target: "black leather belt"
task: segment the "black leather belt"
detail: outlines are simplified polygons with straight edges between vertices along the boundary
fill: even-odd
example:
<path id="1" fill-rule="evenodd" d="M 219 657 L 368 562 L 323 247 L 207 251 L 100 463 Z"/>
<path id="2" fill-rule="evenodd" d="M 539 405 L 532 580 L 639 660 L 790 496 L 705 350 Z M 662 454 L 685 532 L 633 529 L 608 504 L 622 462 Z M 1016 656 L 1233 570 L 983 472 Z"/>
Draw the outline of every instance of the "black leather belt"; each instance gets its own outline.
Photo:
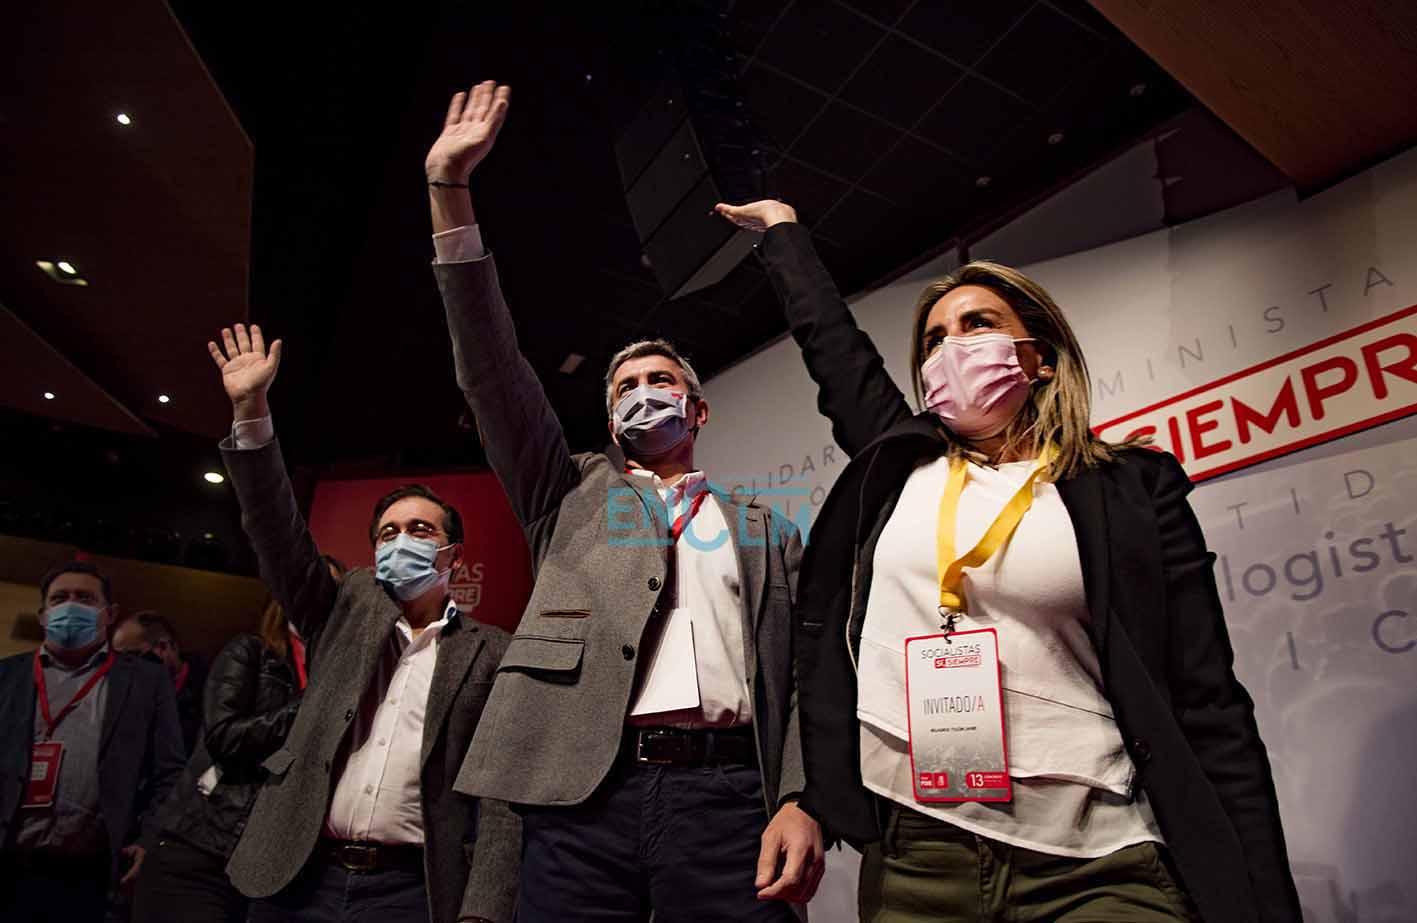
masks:
<path id="1" fill-rule="evenodd" d="M 392 845 L 361 841 L 346 841 L 322 838 L 319 842 L 319 852 L 328 862 L 353 872 L 364 873 L 397 869 L 422 872 L 424 868 L 424 850 L 422 846 L 412 845 Z"/>
<path id="2" fill-rule="evenodd" d="M 642 728 L 628 725 L 622 738 L 622 751 L 635 763 L 655 765 L 696 766 L 719 763 L 731 763 L 756 766 L 758 761 L 752 726 L 726 729 L 686 730 L 666 728 Z"/>

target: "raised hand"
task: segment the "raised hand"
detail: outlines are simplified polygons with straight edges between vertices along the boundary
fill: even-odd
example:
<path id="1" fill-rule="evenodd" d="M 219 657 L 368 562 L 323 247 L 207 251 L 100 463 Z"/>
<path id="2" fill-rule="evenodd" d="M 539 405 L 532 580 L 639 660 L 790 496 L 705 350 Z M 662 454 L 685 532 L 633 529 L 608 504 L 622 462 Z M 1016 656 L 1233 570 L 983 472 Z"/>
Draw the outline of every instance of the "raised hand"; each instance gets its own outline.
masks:
<path id="1" fill-rule="evenodd" d="M 491 150 L 508 111 L 511 89 L 494 81 L 483 81 L 466 92 L 457 92 L 450 102 L 442 131 L 428 152 L 425 164 L 428 179 L 464 184 L 474 168 Z"/>
<path id="2" fill-rule="evenodd" d="M 798 220 L 796 212 L 790 205 L 774 199 L 765 199 L 737 206 L 719 202 L 714 208 L 716 213 L 737 226 L 748 230 L 761 232 L 776 224 L 784 222 L 794 222 Z"/>
<path id="3" fill-rule="evenodd" d="M 245 325 L 235 324 L 233 328 L 223 328 L 221 333 L 222 345 L 210 340 L 207 348 L 221 374 L 223 386 L 232 404 L 236 420 L 256 419 L 269 413 L 266 394 L 276 375 L 281 357 L 282 341 L 278 339 L 272 342 L 268 352 L 260 327 L 254 324 L 247 330 Z"/>

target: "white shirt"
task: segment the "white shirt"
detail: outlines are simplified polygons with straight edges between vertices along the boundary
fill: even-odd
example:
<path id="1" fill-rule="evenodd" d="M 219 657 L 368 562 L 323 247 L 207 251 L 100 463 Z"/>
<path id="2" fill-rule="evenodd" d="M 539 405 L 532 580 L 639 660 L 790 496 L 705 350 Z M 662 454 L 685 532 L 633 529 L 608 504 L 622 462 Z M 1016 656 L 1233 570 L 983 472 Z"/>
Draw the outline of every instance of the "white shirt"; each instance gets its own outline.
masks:
<path id="1" fill-rule="evenodd" d="M 420 771 L 426 707 L 435 669 L 439 634 L 457 613 L 456 604 L 448 600 L 443 618 L 428 625 L 417 637 L 405 619 L 400 618 L 383 651 L 374 678 L 361 701 L 360 712 L 349 732 L 348 756 L 334 788 L 325 827 L 326 835 L 340 840 L 365 840 L 389 844 L 422 844 L 424 840 Z"/>
<path id="2" fill-rule="evenodd" d="M 668 726 L 689 729 L 734 727 L 752 723 L 752 702 L 747 682 L 741 588 L 735 545 L 718 499 L 710 493 L 676 542 L 669 584 L 661 598 L 661 613 L 676 609 L 687 610 L 692 625 L 693 647 L 690 657 L 679 662 L 655 656 L 663 615 L 650 622 L 642 647 L 649 655 L 650 667 L 639 677 L 630 710 L 635 711 L 645 688 L 659 671 L 692 672 L 697 676 L 700 708 L 631 716 L 629 723 L 639 726 Z M 668 509 L 671 522 L 690 510 L 693 499 L 709 487 L 704 473 L 698 471 L 687 474 L 671 487 L 651 471 L 632 469 L 632 475 L 651 479 Z"/>
<path id="3" fill-rule="evenodd" d="M 1012 803 L 925 804 L 914 801 L 910 770 L 904 682 L 904 637 L 940 632 L 938 566 L 935 538 L 940 504 L 950 465 L 943 457 L 913 471 L 877 545 L 860 650 L 858 708 L 863 779 L 868 789 L 916 810 L 984 836 L 1036 851 L 1079 858 L 1098 857 L 1139 842 L 1162 840 L 1159 829 L 1140 789 L 1131 801 L 1135 772 L 1103 691 L 1098 659 L 1087 630 L 1089 616 L 1073 524 L 1054 483 L 1035 482 L 1033 504 L 1008 543 L 981 567 L 965 570 L 964 587 L 969 613 L 956 623 L 956 631 L 995 627 L 999 644 L 1007 745 L 1014 795 Z M 991 469 L 971 464 L 958 509 L 956 549 L 960 554 L 973 547 L 1031 471 L 1034 462 L 1018 462 Z"/>
<path id="4" fill-rule="evenodd" d="M 693 627 L 693 656 L 679 661 L 656 656 L 664 615 L 652 620 L 642 646 L 649 667 L 638 679 L 630 710 L 634 712 L 647 685 L 659 672 L 694 672 L 697 678 L 700 708 L 637 715 L 627 720 L 636 726 L 669 726 L 688 729 L 731 727 L 752 724 L 752 698 L 748 688 L 740 578 L 734 542 L 718 499 L 710 495 L 676 544 L 671 582 L 662 599 L 669 602 L 660 609 L 668 613 L 673 605 L 689 611 Z M 472 224 L 433 235 L 436 263 L 472 261 L 486 256 L 479 229 Z M 671 487 L 652 472 L 634 468 L 632 474 L 650 478 L 671 511 L 671 521 L 688 508 L 688 501 L 708 486 L 704 472 L 691 472 Z"/>
<path id="5" fill-rule="evenodd" d="M 436 664 L 437 644 L 442 630 L 457 613 L 456 603 L 448 600 L 442 618 L 432 623 L 415 637 L 412 627 L 401 616 L 385 645 L 373 680 L 361 699 L 360 710 L 345 742 L 348 756 L 338 775 L 325 824 L 325 835 L 341 840 L 367 840 L 381 843 L 419 845 L 424 844 L 420 768 L 426 705 Z M 275 438 L 271 416 L 233 423 L 231 442 L 238 451 L 260 448 Z"/>

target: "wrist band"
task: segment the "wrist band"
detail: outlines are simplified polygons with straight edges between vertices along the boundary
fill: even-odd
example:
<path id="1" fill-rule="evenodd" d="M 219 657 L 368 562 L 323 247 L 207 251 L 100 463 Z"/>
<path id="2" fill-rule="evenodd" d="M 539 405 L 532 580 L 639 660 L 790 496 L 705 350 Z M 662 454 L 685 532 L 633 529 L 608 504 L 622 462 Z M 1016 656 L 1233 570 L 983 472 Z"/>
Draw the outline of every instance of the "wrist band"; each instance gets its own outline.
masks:
<path id="1" fill-rule="evenodd" d="M 433 187 L 444 188 L 469 188 L 467 183 L 462 183 L 448 182 L 440 180 L 428 180 L 428 185 Z"/>

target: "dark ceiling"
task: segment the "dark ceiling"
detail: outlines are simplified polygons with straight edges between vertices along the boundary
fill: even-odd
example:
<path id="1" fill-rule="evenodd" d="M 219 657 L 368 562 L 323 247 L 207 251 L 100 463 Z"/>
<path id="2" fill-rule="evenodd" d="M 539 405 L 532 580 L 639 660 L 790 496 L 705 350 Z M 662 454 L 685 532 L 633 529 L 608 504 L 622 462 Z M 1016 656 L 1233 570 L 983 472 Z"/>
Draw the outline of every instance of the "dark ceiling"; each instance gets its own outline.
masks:
<path id="1" fill-rule="evenodd" d="M 421 164 L 452 90 L 489 77 L 513 85 L 513 106 L 497 148 L 475 175 L 473 193 L 486 240 L 495 253 L 526 353 L 540 372 L 575 449 L 597 448 L 606 436 L 599 376 L 610 353 L 633 337 L 657 334 L 680 343 L 706 377 L 785 331 L 779 308 L 751 258 L 716 287 L 667 302 L 647 268 L 626 206 L 612 147 L 620 130 L 651 89 L 656 59 L 676 56 L 683 41 L 658 4 L 580 4 L 537 15 L 524 5 L 403 5 L 396 16 L 353 7 L 329 20 L 290 4 L 268 22 L 245 8 L 193 1 L 174 6 L 257 147 L 252 317 L 289 346 L 275 403 L 294 459 L 313 465 L 360 458 L 376 469 L 477 464 L 481 458 L 454 386 L 434 281 Z M 990 222 L 1126 145 L 1190 104 L 1187 96 L 1082 0 L 846 3 L 725 2 L 720 35 L 693 36 L 730 56 L 768 165 L 767 190 L 797 205 L 842 288 L 854 292 L 927 252 Z M 572 351 L 588 358 L 573 376 L 556 371 Z"/>
<path id="2" fill-rule="evenodd" d="M 797 0 L 552 5 L 451 3 L 243 5 L 171 0 L 172 10 L 254 147 L 250 244 L 249 317 L 287 345 L 272 403 L 287 456 L 304 484 L 316 475 L 398 474 L 478 466 L 484 459 L 454 383 L 432 260 L 422 162 L 452 91 L 488 77 L 514 86 L 511 114 L 495 151 L 474 176 L 472 193 L 522 340 L 577 451 L 604 444 L 605 420 L 600 377 L 609 354 L 632 338 L 660 334 L 679 342 L 706 378 L 785 332 L 780 309 L 751 257 L 719 284 L 681 299 L 667 300 L 643 262 L 614 156 L 618 135 L 690 44 L 722 54 L 758 140 L 762 189 L 795 204 L 842 289 L 854 293 L 891 277 L 933 251 L 976 237 L 1193 107 L 1186 93 L 1082 0 L 985 0 L 854 3 Z M 226 420 L 170 420 L 147 406 L 132 408 L 159 436 L 128 436 L 57 426 L 23 414 L 0 417 L 0 431 L 30 459 L 0 468 L 12 485 L 63 505 L 66 485 L 84 482 L 69 508 L 109 507 L 105 528 L 125 528 L 130 551 L 149 524 L 239 544 L 232 501 L 186 482 L 214 461 L 213 439 Z M 221 406 L 216 373 L 172 358 L 206 352 L 201 335 L 155 337 L 148 350 L 83 368 L 101 388 L 121 397 L 153 379 L 151 369 L 182 368 L 180 389 L 203 407 Z M 75 343 L 33 321 L 50 310 L 44 286 L 30 283 L 0 299 L 65 354 L 81 356 L 106 348 L 101 336 Z M 169 292 L 166 311 L 187 309 L 215 326 L 210 300 L 197 282 L 190 292 Z M 13 490 L 0 507 L 3 529 L 42 534 Z M 174 137 L 170 154 L 210 165 L 213 152 Z M 163 106 L 169 90 L 151 85 L 133 108 Z M 136 308 L 109 322 L 140 330 L 150 314 Z M 53 514 L 52 528 L 83 537 L 73 515 Z M 557 371 L 571 352 L 587 358 L 573 375 Z M 135 207 L 130 231 L 140 238 L 148 222 Z M 231 193 L 208 176 L 198 194 Z M 225 556 L 227 567 L 247 567 L 245 551 Z"/>

